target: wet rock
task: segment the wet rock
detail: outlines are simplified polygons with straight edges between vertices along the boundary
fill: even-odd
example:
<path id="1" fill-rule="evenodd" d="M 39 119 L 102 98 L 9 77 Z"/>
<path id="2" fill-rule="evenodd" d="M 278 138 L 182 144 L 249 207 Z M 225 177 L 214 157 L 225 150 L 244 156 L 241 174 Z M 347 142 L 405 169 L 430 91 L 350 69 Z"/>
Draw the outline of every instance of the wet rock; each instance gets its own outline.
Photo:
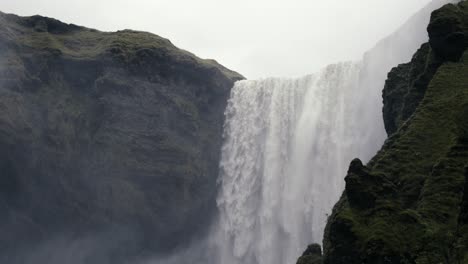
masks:
<path id="1" fill-rule="evenodd" d="M 307 247 L 307 248 L 298 261 L 297 264 L 321 264 L 322 262 L 322 253 L 321 246 L 318 244 L 312 244 Z"/>
<path id="2" fill-rule="evenodd" d="M 434 11 L 431 17 L 431 21 L 428 27 L 428 31 L 430 39 L 430 43 L 437 56 L 443 60 L 458 61 L 468 45 L 468 23 L 466 19 L 466 9 L 468 5 L 464 0 L 458 5 L 449 4 L 438 10 Z"/>
<path id="3" fill-rule="evenodd" d="M 209 222 L 215 206 L 216 182 L 224 118 L 223 113 L 233 83 L 243 77 L 211 60 L 203 60 L 172 45 L 169 40 L 149 33 L 128 30 L 116 32 L 101 32 L 38 16 L 22 17 L 0 13 L 0 203 L 3 209 L 0 215 L 0 262 L 4 262 L 6 256 L 22 256 L 18 251 L 30 252 L 34 248 L 58 236 L 63 243 L 103 235 L 98 239 L 100 246 L 113 245 L 93 253 L 93 259 L 110 258 L 110 263 L 123 262 L 127 256 L 160 253 L 178 246 L 197 232 L 202 232 Z M 121 242 L 112 243 L 116 236 L 125 240 Z"/>
<path id="4" fill-rule="evenodd" d="M 466 216 L 466 165 L 468 154 L 467 136 L 468 126 L 467 89 L 468 79 L 466 33 L 468 17 L 468 1 L 463 1 L 456 5 L 447 5 L 434 12 L 428 29 L 430 38 L 429 44 L 425 44 L 416 52 L 411 62 L 400 65 L 390 72 L 383 92 L 384 106 L 383 112 L 386 130 L 389 136 L 381 150 L 365 165 L 358 159 L 352 161 L 347 174 L 345 191 L 328 220 L 324 237 L 324 263 L 331 264 L 370 263 L 464 263 L 468 258 L 468 231 Z"/>

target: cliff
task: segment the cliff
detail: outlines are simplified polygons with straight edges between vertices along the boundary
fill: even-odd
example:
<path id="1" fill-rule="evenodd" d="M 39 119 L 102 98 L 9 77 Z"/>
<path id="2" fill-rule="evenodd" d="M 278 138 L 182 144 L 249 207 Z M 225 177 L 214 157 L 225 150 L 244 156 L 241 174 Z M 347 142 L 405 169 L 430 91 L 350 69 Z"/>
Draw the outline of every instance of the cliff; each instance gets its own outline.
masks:
<path id="1" fill-rule="evenodd" d="M 345 179 L 346 183 L 345 191 L 329 218 L 323 241 L 324 251 L 323 262 L 332 264 L 375 263 L 468 263 L 468 164 L 468 1 L 463 1 L 457 5 L 449 4 L 433 12 L 428 30 L 430 40 L 419 49 L 409 63 L 399 65 L 390 72 L 383 93 L 384 105 L 383 116 L 389 137 L 382 148 L 366 166 L 357 158 L 352 161 Z"/>
<path id="2" fill-rule="evenodd" d="M 70 263 L 123 263 L 127 256 L 163 252 L 177 246 L 207 225 L 215 205 L 214 199 L 225 107 L 233 83 L 243 77 L 211 60 L 202 60 L 190 53 L 177 48 L 168 40 L 149 33 L 126 30 L 115 32 L 102 32 L 39 16 L 23 17 L 0 13 L 0 263 L 15 263 L 63 263 L 65 258 Z M 47 251 L 48 245 L 55 247 L 55 251 Z"/>

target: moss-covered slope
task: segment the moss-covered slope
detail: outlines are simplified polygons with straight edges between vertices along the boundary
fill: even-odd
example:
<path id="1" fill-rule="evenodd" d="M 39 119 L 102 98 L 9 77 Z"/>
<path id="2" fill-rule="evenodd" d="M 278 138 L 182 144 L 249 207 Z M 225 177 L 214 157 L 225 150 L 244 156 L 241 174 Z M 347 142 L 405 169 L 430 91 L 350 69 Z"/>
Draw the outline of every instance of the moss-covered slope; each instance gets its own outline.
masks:
<path id="1" fill-rule="evenodd" d="M 233 82 L 243 77 L 211 60 L 202 60 L 190 53 L 177 48 L 167 40 L 149 33 L 127 30 L 116 32 L 104 32 L 68 24 L 41 16 L 23 17 L 0 13 L 0 263 L 51 263 L 54 256 L 71 257 L 77 263 L 117 263 L 125 260 L 124 256 L 156 253 L 172 248 L 206 225 L 215 205 L 214 198 L 225 106 Z"/>
<path id="2" fill-rule="evenodd" d="M 433 13 L 428 29 L 430 42 L 422 46 L 410 63 L 401 65 L 391 71 L 384 92 L 384 118 L 389 137 L 379 153 L 365 166 L 357 159 L 351 162 L 346 179 L 346 190 L 329 218 L 324 238 L 324 263 L 336 264 L 373 263 L 468 263 L 467 187 L 468 142 L 468 2 L 464 1 L 457 5 L 447 5 Z"/>

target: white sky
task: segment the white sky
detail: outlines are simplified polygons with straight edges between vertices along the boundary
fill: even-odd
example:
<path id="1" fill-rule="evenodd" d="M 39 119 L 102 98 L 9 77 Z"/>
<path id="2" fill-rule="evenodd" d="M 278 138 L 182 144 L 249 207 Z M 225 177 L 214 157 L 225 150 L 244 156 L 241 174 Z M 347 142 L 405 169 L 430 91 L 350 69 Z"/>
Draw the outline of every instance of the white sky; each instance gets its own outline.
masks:
<path id="1" fill-rule="evenodd" d="M 192 52 L 203 58 L 211 58 L 251 79 L 272 76 L 290 77 L 311 73 L 330 63 L 346 60 L 358 59 L 379 40 L 394 31 L 408 18 L 431 0 L 272 0 L 110 0 L 0 0 L 0 11 L 26 16 L 37 14 L 52 17 L 66 22 L 106 31 L 113 31 L 121 29 L 131 29 L 149 31 L 169 39 L 177 46 Z"/>

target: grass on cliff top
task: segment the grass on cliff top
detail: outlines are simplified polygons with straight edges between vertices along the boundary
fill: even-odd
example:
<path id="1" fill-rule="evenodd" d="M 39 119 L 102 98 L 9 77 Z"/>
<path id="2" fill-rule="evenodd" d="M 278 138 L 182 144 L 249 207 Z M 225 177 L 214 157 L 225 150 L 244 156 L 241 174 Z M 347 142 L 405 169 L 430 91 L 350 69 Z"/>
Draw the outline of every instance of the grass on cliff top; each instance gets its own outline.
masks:
<path id="1" fill-rule="evenodd" d="M 178 48 L 172 44 L 169 40 L 148 32 L 129 30 L 123 30 L 115 32 L 104 32 L 74 25 L 68 25 L 57 20 L 49 18 L 37 16 L 31 17 L 21 17 L 0 13 L 0 36 L 8 37 L 14 42 L 26 47 L 39 50 L 48 50 L 79 59 L 82 58 L 94 58 L 110 51 L 116 51 L 126 56 L 133 56 L 136 51 L 145 49 L 158 51 L 158 53 L 168 57 L 175 61 L 185 62 L 202 65 L 207 68 L 217 68 L 230 79 L 237 80 L 244 78 L 237 73 L 226 68 L 215 61 L 210 59 L 202 59 L 187 51 Z M 48 23 L 50 27 L 60 27 L 60 32 L 48 32 Z"/>

